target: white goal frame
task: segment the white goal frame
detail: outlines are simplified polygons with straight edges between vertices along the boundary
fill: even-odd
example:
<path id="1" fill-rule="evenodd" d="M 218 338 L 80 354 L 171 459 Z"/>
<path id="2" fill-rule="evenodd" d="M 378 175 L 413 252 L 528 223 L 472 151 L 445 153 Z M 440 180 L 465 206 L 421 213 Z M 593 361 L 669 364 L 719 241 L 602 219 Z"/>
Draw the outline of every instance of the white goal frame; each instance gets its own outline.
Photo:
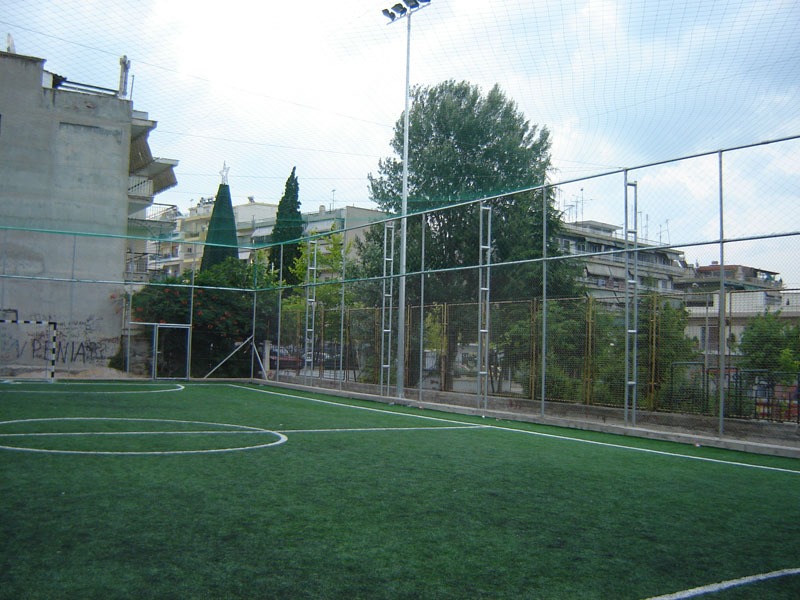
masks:
<path id="1" fill-rule="evenodd" d="M 41 326 L 47 326 L 50 333 L 49 337 L 50 349 L 50 358 L 45 360 L 49 361 L 48 369 L 48 380 L 51 382 L 55 380 L 56 351 L 57 343 L 57 322 L 53 321 L 39 320 L 11 319 L 0 319 L 0 324 L 32 325 Z"/>

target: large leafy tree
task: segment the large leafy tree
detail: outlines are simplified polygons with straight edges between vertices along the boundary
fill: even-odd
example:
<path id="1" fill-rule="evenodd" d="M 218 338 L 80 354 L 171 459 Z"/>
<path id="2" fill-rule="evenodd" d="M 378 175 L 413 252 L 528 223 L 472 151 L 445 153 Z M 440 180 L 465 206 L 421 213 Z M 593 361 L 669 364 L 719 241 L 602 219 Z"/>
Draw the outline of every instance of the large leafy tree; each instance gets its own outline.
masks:
<path id="1" fill-rule="evenodd" d="M 275 244 L 283 244 L 283 272 L 286 283 L 290 285 L 296 284 L 300 281 L 290 269 L 301 255 L 302 250 L 299 243 L 284 243 L 300 239 L 303 235 L 304 226 L 300 209 L 299 196 L 299 185 L 295 166 L 292 171 L 286 182 L 284 194 L 279 202 L 275 225 L 271 237 L 271 242 Z M 273 249 L 272 263 L 277 264 L 279 260 L 280 246 Z"/>
<path id="2" fill-rule="evenodd" d="M 555 238 L 561 224 L 550 191 L 514 192 L 544 184 L 550 164 L 550 133 L 527 120 L 496 85 L 485 96 L 477 86 L 464 82 L 447 81 L 432 87 L 415 87 L 412 92 L 412 105 L 409 115 L 409 212 L 417 212 L 489 197 L 492 210 L 493 263 L 542 257 L 542 206 L 544 197 L 548 232 L 548 256 L 559 254 Z M 436 269 L 478 264 L 479 211 L 474 205 L 427 213 L 425 268 Z M 380 160 L 377 175 L 369 175 L 370 196 L 384 211 L 398 213 L 401 207 L 402 174 L 403 118 L 397 122 L 391 144 L 397 156 Z M 539 289 L 541 268 L 521 267 L 493 273 L 493 298 L 500 299 L 531 297 Z M 477 273 L 473 270 L 459 272 L 441 279 L 441 299 L 464 301 L 477 298 Z M 569 277 L 563 277 L 561 265 L 553 263 L 549 268 L 551 295 L 566 295 L 574 290 Z M 366 258 L 373 272 L 378 265 L 375 256 L 382 255 L 382 228 L 375 228 L 367 239 Z M 420 218 L 409 218 L 409 267 L 418 266 Z"/>
<path id="3" fill-rule="evenodd" d="M 478 265 L 479 261 L 479 211 L 477 205 L 459 205 L 465 201 L 487 198 L 492 210 L 493 262 L 533 259 L 543 256 L 542 231 L 543 221 L 547 221 L 548 256 L 559 254 L 555 239 L 561 222 L 550 190 L 519 191 L 545 184 L 550 164 L 550 131 L 529 122 L 496 85 L 485 95 L 477 85 L 449 80 L 432 87 L 414 87 L 409 117 L 408 212 L 444 208 L 425 215 L 425 270 Z M 370 195 L 382 210 L 399 214 L 401 205 L 404 122 L 402 116 L 397 122 L 391 144 L 396 155 L 380 160 L 377 175 L 369 175 Z M 492 270 L 492 300 L 528 298 L 541 293 L 542 265 L 536 263 Z M 426 281 L 426 301 L 449 302 L 475 302 L 478 297 L 478 273 L 475 268 L 440 273 Z M 383 251 L 383 227 L 373 227 L 359 248 L 365 275 L 381 275 Z M 450 366 L 458 343 L 469 342 L 476 323 L 470 311 L 457 311 L 449 325 L 447 346 Z M 559 261 L 548 266 L 549 295 L 562 296 L 576 293 L 569 264 Z M 408 218 L 408 271 L 419 269 L 422 216 Z M 414 303 L 418 297 L 415 279 L 409 283 L 408 301 Z"/>

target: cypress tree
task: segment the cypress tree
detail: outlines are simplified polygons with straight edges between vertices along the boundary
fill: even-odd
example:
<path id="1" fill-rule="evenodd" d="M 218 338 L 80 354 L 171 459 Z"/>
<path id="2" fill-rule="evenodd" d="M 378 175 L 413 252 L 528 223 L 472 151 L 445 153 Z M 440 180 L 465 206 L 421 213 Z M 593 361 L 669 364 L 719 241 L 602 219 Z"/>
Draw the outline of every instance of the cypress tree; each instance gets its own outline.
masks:
<path id="1" fill-rule="evenodd" d="M 270 240 L 275 244 L 300 239 L 303 235 L 304 228 L 299 201 L 299 185 L 296 173 L 296 167 L 293 167 L 292 171 L 286 182 L 284 194 L 279 202 L 275 225 Z M 284 244 L 283 259 L 283 280 L 291 286 L 300 282 L 290 270 L 296 259 L 301 257 L 301 249 L 298 243 Z M 271 259 L 274 264 L 278 264 L 280 257 L 280 248 L 276 246 L 272 250 Z"/>
<path id="2" fill-rule="evenodd" d="M 235 220 L 228 184 L 221 183 L 217 193 L 206 239 L 206 245 L 204 249 L 200 270 L 204 271 L 215 265 L 223 262 L 230 257 L 238 259 L 238 249 Z M 207 244 L 222 244 L 220 245 L 209 245 Z"/>

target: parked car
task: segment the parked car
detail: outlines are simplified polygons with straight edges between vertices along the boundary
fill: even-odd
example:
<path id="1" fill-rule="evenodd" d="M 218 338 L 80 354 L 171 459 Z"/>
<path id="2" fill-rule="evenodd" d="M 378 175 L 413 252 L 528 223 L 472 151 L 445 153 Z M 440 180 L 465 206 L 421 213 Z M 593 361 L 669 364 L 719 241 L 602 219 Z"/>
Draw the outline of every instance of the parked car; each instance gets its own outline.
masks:
<path id="1" fill-rule="evenodd" d="M 340 363 L 340 354 L 326 354 L 323 363 L 324 368 L 334 370 L 339 369 Z"/>
<path id="2" fill-rule="evenodd" d="M 280 369 L 286 369 L 299 370 L 303 365 L 303 361 L 301 357 L 291 354 L 287 348 L 273 346 L 270 350 L 269 368 L 274 369 L 278 368 L 278 357 L 280 357 Z"/>

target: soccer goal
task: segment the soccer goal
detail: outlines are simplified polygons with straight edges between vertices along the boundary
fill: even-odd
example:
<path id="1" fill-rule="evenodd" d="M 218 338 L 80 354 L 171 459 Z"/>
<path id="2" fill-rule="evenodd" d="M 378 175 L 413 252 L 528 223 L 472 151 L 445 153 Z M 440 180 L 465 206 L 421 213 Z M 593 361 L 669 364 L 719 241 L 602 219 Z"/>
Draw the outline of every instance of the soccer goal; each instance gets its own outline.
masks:
<path id="1" fill-rule="evenodd" d="M 13 314 L 13 318 L 0 318 L 0 377 L 14 377 L 21 374 L 31 374 L 40 369 L 43 361 L 45 369 L 45 379 L 52 382 L 55 378 L 56 353 L 57 341 L 57 325 L 56 321 L 19 319 L 16 310 L 7 310 L 0 312 L 2 316 Z"/>

